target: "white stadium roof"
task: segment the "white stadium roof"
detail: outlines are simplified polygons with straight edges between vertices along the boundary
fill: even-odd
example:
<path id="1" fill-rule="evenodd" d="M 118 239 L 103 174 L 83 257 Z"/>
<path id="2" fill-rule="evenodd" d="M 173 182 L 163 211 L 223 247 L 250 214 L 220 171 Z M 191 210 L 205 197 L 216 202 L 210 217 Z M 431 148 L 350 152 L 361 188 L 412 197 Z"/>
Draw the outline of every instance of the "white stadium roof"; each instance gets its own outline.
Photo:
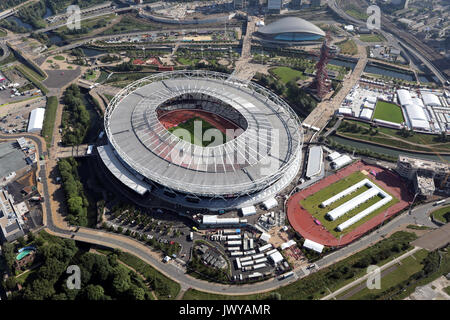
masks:
<path id="1" fill-rule="evenodd" d="M 293 179 L 298 168 L 303 137 L 302 131 L 298 129 L 300 122 L 297 116 L 281 98 L 253 82 L 243 82 L 226 74 L 196 70 L 165 72 L 140 79 L 121 90 L 111 102 L 105 115 L 105 131 L 112 146 L 120 159 L 135 171 L 147 179 L 174 191 L 208 197 L 249 195 L 258 192 L 285 180 Z M 247 129 L 233 140 L 214 147 L 203 147 L 189 143 L 170 133 L 159 120 L 157 112 L 162 103 L 188 94 L 198 96 L 203 95 L 229 106 L 228 110 L 240 114 L 247 123 Z M 246 147 L 251 143 L 260 143 L 256 152 L 247 152 Z M 229 161 L 236 158 L 244 161 Z M 267 151 L 272 155 L 267 157 Z"/>

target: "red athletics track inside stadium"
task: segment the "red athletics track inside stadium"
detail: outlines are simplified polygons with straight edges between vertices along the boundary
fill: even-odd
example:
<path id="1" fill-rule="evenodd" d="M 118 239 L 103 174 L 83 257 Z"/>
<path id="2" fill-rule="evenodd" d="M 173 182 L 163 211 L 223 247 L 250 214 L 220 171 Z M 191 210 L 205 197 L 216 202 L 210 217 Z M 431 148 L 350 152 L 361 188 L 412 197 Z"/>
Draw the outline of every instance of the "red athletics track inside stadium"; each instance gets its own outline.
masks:
<path id="1" fill-rule="evenodd" d="M 240 127 L 228 120 L 216 114 L 202 110 L 192 109 L 181 109 L 179 110 L 175 110 L 158 114 L 159 121 L 163 124 L 166 129 L 174 127 L 193 118 L 198 117 L 208 122 L 223 133 L 226 134 L 226 130 L 229 129 L 236 130 Z"/>
<path id="2" fill-rule="evenodd" d="M 301 236 L 305 238 L 327 246 L 343 246 L 359 238 L 367 232 L 380 224 L 408 206 L 413 199 L 407 187 L 398 175 L 390 171 L 374 166 L 363 164 L 360 160 L 334 174 L 295 194 L 288 200 L 287 207 L 287 213 L 290 224 Z M 400 200 L 400 201 L 350 232 L 344 235 L 340 240 L 334 237 L 324 226 L 316 224 L 312 215 L 306 210 L 301 207 L 300 201 L 356 171 L 363 170 L 376 172 L 376 177 L 370 174 L 366 177 L 373 181 Z"/>

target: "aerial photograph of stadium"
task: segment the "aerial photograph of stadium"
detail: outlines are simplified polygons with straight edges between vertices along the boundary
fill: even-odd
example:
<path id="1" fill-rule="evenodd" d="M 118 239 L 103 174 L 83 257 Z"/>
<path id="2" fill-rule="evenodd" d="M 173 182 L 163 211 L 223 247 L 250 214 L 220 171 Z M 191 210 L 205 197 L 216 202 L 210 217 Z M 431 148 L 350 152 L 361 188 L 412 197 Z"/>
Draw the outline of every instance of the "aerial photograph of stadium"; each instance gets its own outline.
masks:
<path id="1" fill-rule="evenodd" d="M 450 3 L 445 0 L 170 0 L 1 0 L 0 13 L 0 302 L 49 301 L 124 301 L 124 311 L 131 301 L 147 300 L 143 310 L 156 309 L 171 318 L 275 317 L 314 300 L 427 300 L 450 301 L 450 54 L 449 49 Z M 298 305 L 281 305 L 280 300 L 296 300 Z"/>

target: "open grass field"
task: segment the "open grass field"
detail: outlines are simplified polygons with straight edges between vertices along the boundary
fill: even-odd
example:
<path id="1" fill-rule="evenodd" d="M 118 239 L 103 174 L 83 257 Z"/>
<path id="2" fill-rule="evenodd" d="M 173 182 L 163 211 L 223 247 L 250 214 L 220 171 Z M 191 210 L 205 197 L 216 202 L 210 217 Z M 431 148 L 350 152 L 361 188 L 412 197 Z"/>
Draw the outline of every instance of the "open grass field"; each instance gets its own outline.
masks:
<path id="1" fill-rule="evenodd" d="M 350 39 L 344 41 L 343 42 L 337 43 L 337 45 L 340 49 L 342 54 L 352 55 L 356 55 L 358 51 L 357 46 L 354 40 Z"/>
<path id="2" fill-rule="evenodd" d="M 324 216 L 330 211 L 336 208 L 360 194 L 368 190 L 368 189 L 365 185 L 356 191 L 342 198 L 325 208 L 319 207 L 320 203 L 362 180 L 368 177 L 363 173 L 358 171 L 334 183 L 314 194 L 300 201 L 300 205 L 310 213 L 315 218 L 320 221 L 325 228 L 334 236 L 337 238 L 350 232 L 359 226 L 368 221 L 391 206 L 399 201 L 399 200 L 394 197 L 390 202 L 341 232 L 335 230 L 337 226 L 382 199 L 378 196 L 370 199 L 356 208 L 350 211 L 343 216 L 333 221 L 330 221 Z"/>
<path id="3" fill-rule="evenodd" d="M 52 96 L 47 98 L 47 104 L 44 117 L 43 128 L 41 132 L 41 134 L 44 138 L 47 143 L 48 147 L 51 143 L 55 121 L 57 108 L 58 106 L 58 100 L 56 96 Z"/>
<path id="4" fill-rule="evenodd" d="M 450 286 L 446 287 L 442 290 L 445 292 L 450 296 Z"/>
<path id="5" fill-rule="evenodd" d="M 395 269 L 391 271 L 386 273 L 381 279 L 381 289 L 371 289 L 365 288 L 361 290 L 350 296 L 348 296 L 347 292 L 351 292 L 355 288 L 351 288 L 342 294 L 340 296 L 347 296 L 346 298 L 350 300 L 369 300 L 372 294 L 377 294 L 381 293 L 394 286 L 406 280 L 412 275 L 420 271 L 424 266 L 420 263 L 424 260 L 428 253 L 426 250 L 423 249 L 406 258 L 401 261 L 401 264 L 397 264 Z"/>
<path id="6" fill-rule="evenodd" d="M 278 67 L 270 70 L 272 74 L 273 74 L 285 84 L 286 84 L 292 80 L 300 79 L 304 79 L 308 78 L 303 74 L 303 72 L 287 67 Z"/>
<path id="7" fill-rule="evenodd" d="M 378 101 L 376 105 L 376 106 L 373 118 L 397 123 L 401 123 L 404 122 L 404 118 L 400 107 L 394 104 L 382 101 Z"/>
<path id="8" fill-rule="evenodd" d="M 443 223 L 447 223 L 450 222 L 450 206 L 445 206 L 433 212 L 432 215 L 434 219 Z"/>
<path id="9" fill-rule="evenodd" d="M 382 42 L 386 40 L 382 35 L 375 34 L 372 34 L 368 35 L 360 35 L 360 41 L 365 42 Z"/>
<path id="10" fill-rule="evenodd" d="M 205 133 L 208 129 L 216 129 L 222 136 L 222 143 L 226 142 L 226 136 L 221 132 L 214 126 L 208 122 L 198 117 L 194 117 L 182 123 L 175 127 L 169 128 L 169 132 L 173 133 L 180 138 L 184 140 L 189 141 L 189 137 L 192 144 L 200 146 L 205 147 L 214 142 L 216 140 L 210 141 L 203 141 L 203 137 Z M 178 129 L 184 129 L 188 131 L 190 135 L 190 137 L 183 136 L 183 133 L 177 132 Z M 201 130 L 195 130 L 196 126 L 200 126 Z"/>
<path id="11" fill-rule="evenodd" d="M 362 132 L 345 132 L 340 129 L 342 127 L 338 128 L 338 133 L 347 137 L 370 141 L 393 147 L 403 148 L 402 149 L 414 151 L 439 152 L 450 152 L 450 142 L 443 143 L 438 141 L 438 136 L 428 134 L 414 133 L 414 135 L 407 137 L 403 137 L 400 130 L 383 127 L 378 127 L 379 134 L 373 136 Z M 342 122 L 353 123 L 362 128 L 368 129 L 370 128 L 370 124 L 353 120 L 346 120 Z"/>

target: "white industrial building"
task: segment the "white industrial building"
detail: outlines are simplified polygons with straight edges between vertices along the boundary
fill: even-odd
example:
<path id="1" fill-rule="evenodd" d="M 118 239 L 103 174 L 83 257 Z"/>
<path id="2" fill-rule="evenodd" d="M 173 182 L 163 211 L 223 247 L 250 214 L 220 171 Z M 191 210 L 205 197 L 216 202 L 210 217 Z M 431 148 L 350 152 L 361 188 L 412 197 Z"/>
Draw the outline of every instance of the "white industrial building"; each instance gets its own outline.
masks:
<path id="1" fill-rule="evenodd" d="M 306 176 L 307 178 L 311 178 L 316 176 L 320 174 L 322 170 L 323 162 L 323 151 L 321 146 L 314 146 L 310 148 L 309 152 L 307 165 Z"/>
<path id="2" fill-rule="evenodd" d="M 431 130 L 428 116 L 426 114 L 424 102 L 420 98 L 416 97 L 413 98 L 408 90 L 402 89 L 397 90 L 398 100 L 402 107 L 403 107 L 407 117 L 408 123 L 410 128 L 414 130 L 429 131 Z M 427 97 L 427 103 L 434 99 L 430 97 Z"/>
<path id="3" fill-rule="evenodd" d="M 278 206 L 278 201 L 274 198 L 273 197 L 263 202 L 263 205 L 266 210 L 269 210 L 273 208 Z"/>
<path id="4" fill-rule="evenodd" d="M 256 208 L 253 206 L 249 206 L 247 207 L 241 208 L 241 212 L 244 217 L 247 216 L 253 215 L 256 214 Z"/>
<path id="5" fill-rule="evenodd" d="M 346 196 L 354 192 L 363 186 L 368 186 L 370 189 L 349 200 L 336 208 L 328 212 L 326 216 L 333 221 L 343 216 L 352 210 L 356 208 L 370 199 L 377 196 L 381 197 L 382 199 L 340 224 L 337 228 L 338 231 L 342 231 L 370 214 L 383 206 L 392 200 L 392 197 L 374 183 L 368 179 L 364 179 L 321 203 L 321 207 L 325 207 Z"/>
<path id="6" fill-rule="evenodd" d="M 353 112 L 351 108 L 345 107 L 340 107 L 338 110 L 338 112 L 339 114 L 353 116 Z"/>
<path id="7" fill-rule="evenodd" d="M 328 160 L 333 161 L 341 156 L 341 154 L 340 153 L 335 151 L 335 152 L 330 153 L 327 157 Z"/>
<path id="8" fill-rule="evenodd" d="M 383 193 L 379 195 L 383 197 L 383 199 L 377 202 L 368 208 L 367 208 L 356 215 L 347 220 L 338 226 L 337 229 L 338 231 L 342 231 L 355 223 L 359 221 L 370 214 L 374 211 L 380 208 L 392 200 L 391 196 L 383 192 Z"/>
<path id="9" fill-rule="evenodd" d="M 322 252 L 324 248 L 324 245 L 321 244 L 308 239 L 305 239 L 303 246 L 306 248 L 313 250 L 319 253 L 323 253 Z"/>
<path id="10" fill-rule="evenodd" d="M 276 250 L 277 251 L 269 255 L 269 259 L 271 260 L 274 265 L 276 265 L 281 262 L 283 261 L 283 257 L 280 252 Z"/>
<path id="11" fill-rule="evenodd" d="M 426 93 L 422 95 L 422 97 L 423 101 L 426 106 L 432 106 L 437 107 L 441 106 L 441 103 L 439 99 L 435 94 L 430 93 Z"/>
<path id="12" fill-rule="evenodd" d="M 359 182 L 351 186 L 335 195 L 324 201 L 320 204 L 321 207 L 325 207 L 348 195 L 352 193 L 360 188 L 365 185 L 366 185 L 371 188 L 371 183 L 369 179 L 364 179 Z"/>
<path id="13" fill-rule="evenodd" d="M 430 131 L 430 125 L 427 117 L 425 113 L 424 108 L 416 104 L 409 104 L 404 106 L 408 118 L 410 123 L 410 127 L 413 129 L 417 130 L 421 130 Z"/>
<path id="14" fill-rule="evenodd" d="M 359 116 L 359 118 L 367 120 L 371 120 L 372 119 L 373 111 L 374 113 L 373 109 L 367 108 L 363 108 L 360 113 Z"/>
<path id="15" fill-rule="evenodd" d="M 333 221 L 343 216 L 352 210 L 356 208 L 362 204 L 375 197 L 380 193 L 380 189 L 373 187 L 353 198 L 334 209 L 328 212 L 326 215 L 329 219 Z"/>
<path id="16" fill-rule="evenodd" d="M 412 104 L 412 98 L 410 92 L 404 89 L 398 89 L 397 92 L 398 100 L 399 104 L 403 106 Z"/>
<path id="17" fill-rule="evenodd" d="M 29 132 L 38 133 L 42 130 L 43 126 L 44 119 L 45 113 L 45 108 L 37 108 L 31 111 L 27 131 Z"/>
<path id="18" fill-rule="evenodd" d="M 347 155 L 342 155 L 342 156 L 334 160 L 331 164 L 332 168 L 335 170 L 337 170 L 352 162 L 352 159 Z"/>

